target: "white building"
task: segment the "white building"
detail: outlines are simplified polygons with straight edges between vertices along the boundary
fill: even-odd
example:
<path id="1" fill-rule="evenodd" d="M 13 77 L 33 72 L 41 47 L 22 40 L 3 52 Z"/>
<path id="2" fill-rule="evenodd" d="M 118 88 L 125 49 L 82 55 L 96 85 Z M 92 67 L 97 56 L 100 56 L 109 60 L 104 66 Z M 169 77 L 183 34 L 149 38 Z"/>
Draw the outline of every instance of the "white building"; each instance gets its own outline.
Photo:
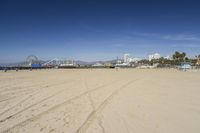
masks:
<path id="1" fill-rule="evenodd" d="M 96 67 L 102 67 L 104 65 L 100 63 L 96 63 L 91 66 Z"/>
<path id="2" fill-rule="evenodd" d="M 141 60 L 140 58 L 134 58 L 129 55 L 131 54 L 124 54 L 124 63 L 126 63 L 137 62 Z"/>
<path id="3" fill-rule="evenodd" d="M 129 58 L 128 62 L 130 63 L 131 62 L 135 62 L 136 63 L 142 59 L 138 58 Z"/>
<path id="4" fill-rule="evenodd" d="M 118 64 L 120 64 L 124 61 L 120 60 L 117 60 L 116 63 Z"/>
<path id="5" fill-rule="evenodd" d="M 149 61 L 151 61 L 153 59 L 157 59 L 161 58 L 161 55 L 158 53 L 154 53 L 156 54 L 149 55 Z"/>
<path id="6" fill-rule="evenodd" d="M 127 63 L 129 62 L 130 58 L 130 54 L 124 54 L 124 62 Z"/>
<path id="7" fill-rule="evenodd" d="M 65 66 L 75 66 L 76 64 L 74 60 L 70 60 L 65 59 L 58 61 L 60 62 L 60 66 L 64 67 Z"/>

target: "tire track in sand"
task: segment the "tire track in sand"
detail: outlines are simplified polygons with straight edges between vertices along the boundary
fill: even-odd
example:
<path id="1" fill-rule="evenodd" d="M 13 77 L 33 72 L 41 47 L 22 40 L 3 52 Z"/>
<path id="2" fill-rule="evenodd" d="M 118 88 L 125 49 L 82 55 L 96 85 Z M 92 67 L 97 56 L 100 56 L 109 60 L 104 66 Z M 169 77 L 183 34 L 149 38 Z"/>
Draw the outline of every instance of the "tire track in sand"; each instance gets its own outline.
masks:
<path id="1" fill-rule="evenodd" d="M 61 84 L 66 83 L 66 81 L 63 81 L 63 82 L 55 84 L 45 84 L 45 86 L 43 82 L 29 86 L 22 87 L 22 88 L 26 88 L 26 89 L 19 91 L 16 92 L 17 89 L 18 90 L 21 88 L 19 87 L 18 86 L 16 90 L 16 88 L 16 87 L 9 89 L 10 90 L 15 91 L 13 92 L 11 93 L 16 93 L 14 94 L 16 95 L 9 98 L 1 100 L 0 99 L 0 104 L 2 102 L 6 102 L 15 98 L 16 98 L 21 95 L 23 96 L 24 95 L 28 95 L 34 92 L 39 92 L 41 90 L 48 87 L 48 86 L 52 86 L 50 87 L 55 86 Z M 33 88 L 38 86 L 42 85 L 44 86 L 41 88 L 35 89 L 31 89 L 33 86 Z M 2 93 L 0 90 L 0 95 Z M 25 92 L 25 94 L 21 94 L 24 93 Z M 34 95 L 36 93 L 32 94 Z M 8 96 L 10 95 L 8 94 L 7 94 Z M 1 117 L 1 112 L 0 115 Z M 4 90 L 3 92 L 5 92 Z M 13 89 L 15 90 L 12 90 Z"/>
<path id="2" fill-rule="evenodd" d="M 1 123 L 19 114 L 31 108 L 32 107 L 33 107 L 51 98 L 67 90 L 65 89 L 67 88 L 65 88 L 61 90 L 43 99 L 25 108 L 9 116 L 5 118 L 0 120 L 0 124 Z M 26 101 L 24 100 L 21 101 L 21 102 L 16 105 L 20 104 L 22 104 L 20 103 Z M 11 107 L 9 110 L 13 108 L 15 107 Z M 27 100 L 28 99 L 32 97 L 30 97 L 25 100 Z M 4 111 L 3 114 L 5 113 Z M 2 114 L 1 112 L 1 114 L 0 117 Z M 63 83 L 64 85 L 64 82 Z"/>
<path id="3" fill-rule="evenodd" d="M 12 97 L 5 99 L 0 100 L 0 103 L 3 102 L 14 99 L 15 97 L 16 99 L 15 95 L 14 97 Z"/>
<path id="4" fill-rule="evenodd" d="M 1 94 L 7 92 L 9 93 L 7 94 L 12 93 L 13 93 L 13 90 L 16 94 L 17 90 L 22 90 L 22 92 L 25 91 L 33 90 L 31 89 L 42 85 L 43 86 L 54 86 L 60 84 L 66 83 L 66 81 L 63 81 L 59 83 L 49 84 L 42 82 L 32 85 L 24 86 L 10 87 L 9 89 L 5 89 L 0 91 Z"/>
<path id="5" fill-rule="evenodd" d="M 67 81 L 58 83 L 57 83 L 45 85 L 44 87 L 37 89 L 36 89 L 33 91 L 31 91 L 35 93 L 31 94 L 31 93 L 25 95 L 30 95 L 28 97 L 23 99 L 19 102 L 13 106 L 4 111 L 0 113 L 0 117 L 1 116 L 8 111 L 18 106 L 31 98 L 32 98 L 39 93 L 44 89 L 48 87 L 49 85 L 51 89 L 52 88 L 56 86 L 61 84 L 65 84 L 67 82 L 74 82 L 70 80 Z M 0 121 L 1 123 L 1 119 Z"/>
<path id="6" fill-rule="evenodd" d="M 117 89 L 110 95 L 100 104 L 96 110 L 92 111 L 83 124 L 79 127 L 75 133 L 85 133 L 94 120 L 98 117 L 97 116 L 106 106 L 113 98 L 117 93 L 131 84 L 136 81 L 140 79 L 134 79 L 136 80 L 132 80 L 123 85 Z"/>
<path id="7" fill-rule="evenodd" d="M 47 110 L 36 115 L 17 124 L 13 126 L 12 127 L 2 131 L 0 131 L 0 133 L 4 133 L 8 132 L 13 129 L 16 128 L 18 128 L 26 125 L 38 119 L 44 115 L 47 114 L 52 111 L 58 108 L 59 108 L 59 107 L 72 102 L 73 101 L 82 97 L 89 94 L 90 93 L 105 87 L 113 84 L 119 80 L 117 80 L 106 84 L 104 84 L 100 86 L 95 88 L 96 89 L 89 90 L 80 94 L 80 95 L 75 96 L 70 99 L 67 100 L 63 102 L 52 107 Z"/>

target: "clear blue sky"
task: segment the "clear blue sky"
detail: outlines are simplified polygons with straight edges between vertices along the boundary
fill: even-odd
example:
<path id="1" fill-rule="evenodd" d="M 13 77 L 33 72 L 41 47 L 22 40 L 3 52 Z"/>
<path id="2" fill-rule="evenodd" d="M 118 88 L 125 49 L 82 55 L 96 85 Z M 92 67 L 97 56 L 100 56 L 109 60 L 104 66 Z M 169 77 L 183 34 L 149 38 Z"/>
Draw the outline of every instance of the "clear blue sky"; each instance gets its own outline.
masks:
<path id="1" fill-rule="evenodd" d="M 96 60 L 106 60 L 113 59 L 125 53 L 129 53 L 137 57 L 144 57 L 151 53 L 158 52 L 164 55 L 172 54 L 176 50 L 185 52 L 192 56 L 200 53 L 200 2 L 191 0 L 186 1 L 182 0 L 162 0 L 156 1 L 146 0 L 129 1 L 123 0 L 119 1 L 115 0 L 90 0 L 70 0 L 72 1 L 64 0 L 23 0 L 25 1 L 17 0 L 0 0 L 0 63 L 21 61 L 25 60 L 28 55 L 33 54 L 37 56 L 41 59 L 46 60 L 57 57 L 58 58 L 73 58 L 77 60 L 93 61 Z"/>

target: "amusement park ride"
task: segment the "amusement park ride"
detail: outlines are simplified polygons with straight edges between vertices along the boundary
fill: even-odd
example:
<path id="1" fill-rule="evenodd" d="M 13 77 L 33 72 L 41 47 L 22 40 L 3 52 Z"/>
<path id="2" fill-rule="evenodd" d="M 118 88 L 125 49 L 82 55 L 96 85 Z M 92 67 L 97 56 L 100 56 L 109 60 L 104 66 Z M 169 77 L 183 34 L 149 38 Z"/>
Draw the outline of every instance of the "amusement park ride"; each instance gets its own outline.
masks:
<path id="1" fill-rule="evenodd" d="M 28 67 L 33 67 L 33 68 L 37 67 L 41 67 L 40 61 L 38 59 L 35 55 L 29 55 L 26 60 L 26 63 Z"/>
<path id="2" fill-rule="evenodd" d="M 75 67 L 76 65 L 74 61 L 74 60 L 59 59 L 55 58 L 46 62 L 43 62 L 43 63 L 40 61 L 38 59 L 35 55 L 31 55 L 27 57 L 26 62 L 27 67 L 35 68 L 48 67 L 46 68 L 51 67 L 62 67 L 60 68 L 69 67 Z"/>

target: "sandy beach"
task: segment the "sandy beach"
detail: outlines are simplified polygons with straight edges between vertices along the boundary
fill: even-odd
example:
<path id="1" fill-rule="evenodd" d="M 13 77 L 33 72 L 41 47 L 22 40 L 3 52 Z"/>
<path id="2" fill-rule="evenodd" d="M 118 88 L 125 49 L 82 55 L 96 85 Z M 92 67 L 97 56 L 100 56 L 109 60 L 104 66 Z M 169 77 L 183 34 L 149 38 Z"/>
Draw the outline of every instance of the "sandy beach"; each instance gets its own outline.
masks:
<path id="1" fill-rule="evenodd" d="M 17 133 L 37 133 L 41 132 L 48 133 L 200 133 L 200 71 L 192 72 L 185 72 L 172 69 L 83 69 L 53 69 L 51 70 L 36 70 L 30 71 L 26 70 L 15 72 L 17 71 L 0 72 L 0 133 L 8 132 Z"/>

